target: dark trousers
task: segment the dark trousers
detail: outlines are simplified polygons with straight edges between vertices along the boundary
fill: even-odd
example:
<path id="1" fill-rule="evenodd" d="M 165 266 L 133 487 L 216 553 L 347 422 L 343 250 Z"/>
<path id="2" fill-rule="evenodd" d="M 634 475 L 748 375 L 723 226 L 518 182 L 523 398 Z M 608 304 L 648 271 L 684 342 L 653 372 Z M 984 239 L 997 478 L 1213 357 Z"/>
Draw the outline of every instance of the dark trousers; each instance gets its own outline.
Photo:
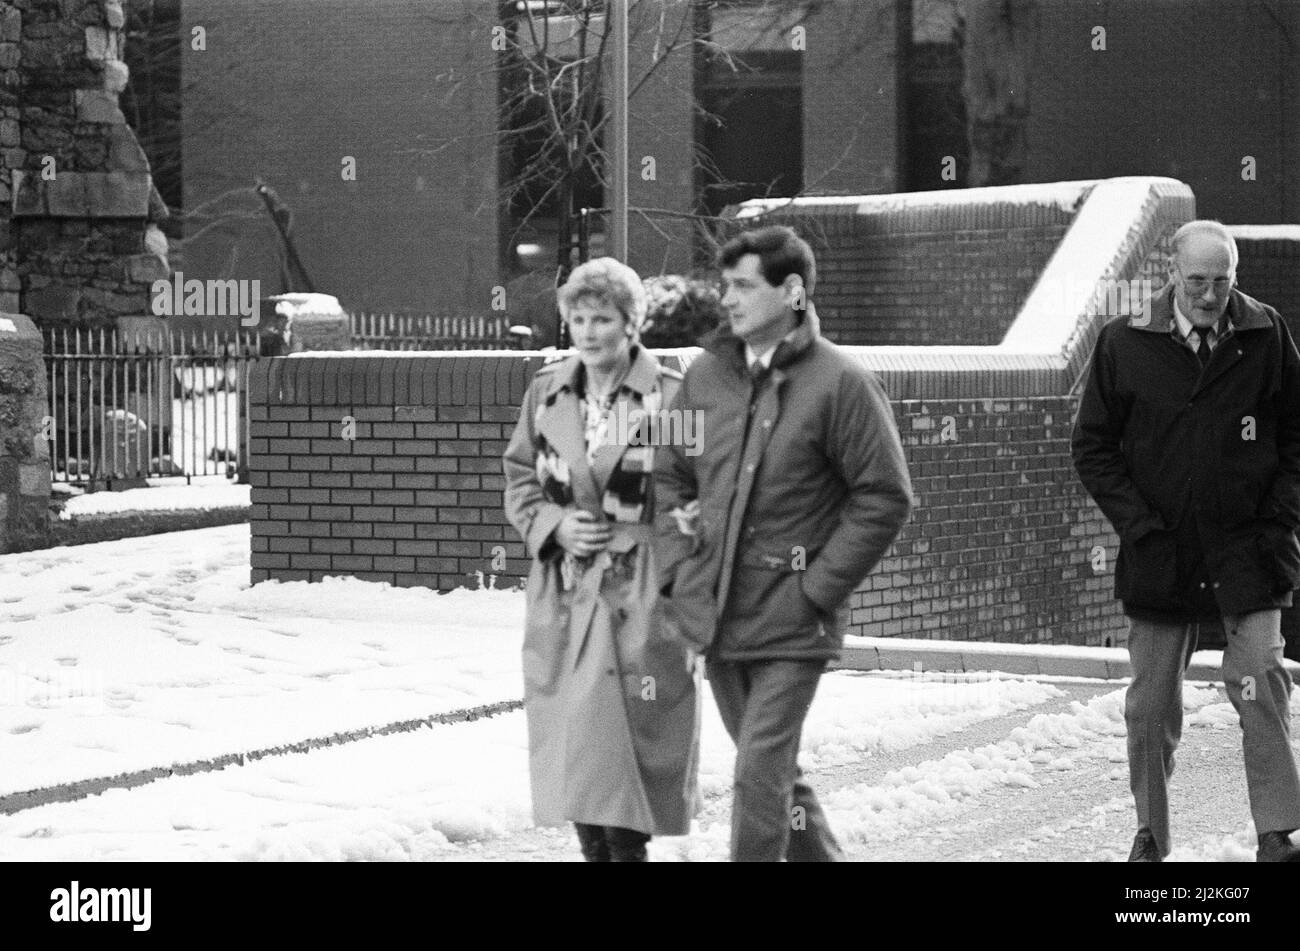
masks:
<path id="1" fill-rule="evenodd" d="M 844 858 L 812 789 L 803 779 L 797 763 L 802 727 L 826 662 L 769 660 L 729 662 L 707 661 L 708 677 L 723 723 L 737 746 L 732 817 L 731 854 L 732 861 L 840 861 Z"/>
<path id="2" fill-rule="evenodd" d="M 630 829 L 574 823 L 584 858 L 590 862 L 647 862 L 646 845 L 652 836 Z"/>
<path id="3" fill-rule="evenodd" d="M 1265 610 L 1222 618 L 1226 639 L 1222 670 L 1226 693 L 1240 717 L 1249 801 L 1257 833 L 1300 829 L 1300 779 L 1290 744 L 1289 677 L 1283 665 L 1279 610 Z M 1129 648 L 1133 676 L 1124 701 L 1130 776 L 1139 826 L 1150 829 L 1163 856 L 1170 852 L 1168 783 L 1173 771 L 1183 723 L 1182 678 L 1197 646 L 1198 623 L 1163 623 L 1131 618 Z"/>

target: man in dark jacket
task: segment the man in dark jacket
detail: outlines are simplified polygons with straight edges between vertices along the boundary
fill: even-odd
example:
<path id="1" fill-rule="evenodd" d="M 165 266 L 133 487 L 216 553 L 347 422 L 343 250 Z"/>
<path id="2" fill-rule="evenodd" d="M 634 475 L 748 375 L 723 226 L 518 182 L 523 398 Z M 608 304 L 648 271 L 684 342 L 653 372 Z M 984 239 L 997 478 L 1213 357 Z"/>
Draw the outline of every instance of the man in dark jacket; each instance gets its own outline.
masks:
<path id="1" fill-rule="evenodd" d="M 706 656 L 708 676 L 725 726 L 737 744 L 730 856 L 741 861 L 833 861 L 843 857 L 812 790 L 802 779 L 796 761 L 803 722 L 828 660 L 839 655 L 849 595 L 874 567 L 902 528 L 911 507 L 910 481 L 890 407 L 878 379 L 842 350 L 820 336 L 815 310 L 808 301 L 816 270 L 810 247 L 788 227 L 767 227 L 740 234 L 720 252 L 727 322 L 703 341 L 704 353 L 688 368 L 673 409 L 692 414 L 699 439 L 696 455 L 679 445 L 656 454 L 656 495 L 662 600 L 673 628 Z"/>
<path id="2" fill-rule="evenodd" d="M 1109 321 L 1100 334 L 1073 434 L 1073 457 L 1080 479 L 1121 537 L 1114 589 L 1130 619 L 1129 651 L 1134 675 L 1125 700 L 1130 778 L 1139 827 L 1129 861 L 1159 861 L 1170 852 L 1167 787 L 1181 733 L 1183 674 L 1197 644 L 1200 624 L 1221 616 L 1226 637 L 1222 672 L 1228 696 L 1240 716 L 1250 804 L 1259 840 L 1259 861 L 1298 861 L 1300 853 L 1287 837 L 1300 826 L 1300 785 L 1289 737 L 1289 677 L 1283 665 L 1280 614 L 1300 581 L 1300 549 L 1294 533 L 1300 522 L 1300 356 L 1279 313 L 1235 289 L 1236 243 L 1218 222 L 1194 221 L 1176 231 L 1170 284 L 1148 301 L 1141 315 Z"/>

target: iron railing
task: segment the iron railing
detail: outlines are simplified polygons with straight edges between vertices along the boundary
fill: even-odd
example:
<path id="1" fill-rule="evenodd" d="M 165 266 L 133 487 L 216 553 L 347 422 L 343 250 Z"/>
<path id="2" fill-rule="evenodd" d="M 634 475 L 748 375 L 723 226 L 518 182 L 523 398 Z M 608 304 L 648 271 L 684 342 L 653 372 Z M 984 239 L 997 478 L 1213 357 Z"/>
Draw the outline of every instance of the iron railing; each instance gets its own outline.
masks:
<path id="1" fill-rule="evenodd" d="M 248 458 L 248 364 L 262 353 L 257 332 L 156 332 L 126 333 L 104 329 L 79 331 L 62 328 L 45 330 L 45 356 L 50 409 L 45 435 L 49 443 L 53 480 L 80 483 L 172 476 L 235 475 L 238 463 Z"/>
<path id="2" fill-rule="evenodd" d="M 353 346 L 358 349 L 391 350 L 449 350 L 510 349 L 514 344 L 508 334 L 509 320 L 504 314 L 466 316 L 398 311 L 370 311 L 354 310 L 349 313 Z"/>

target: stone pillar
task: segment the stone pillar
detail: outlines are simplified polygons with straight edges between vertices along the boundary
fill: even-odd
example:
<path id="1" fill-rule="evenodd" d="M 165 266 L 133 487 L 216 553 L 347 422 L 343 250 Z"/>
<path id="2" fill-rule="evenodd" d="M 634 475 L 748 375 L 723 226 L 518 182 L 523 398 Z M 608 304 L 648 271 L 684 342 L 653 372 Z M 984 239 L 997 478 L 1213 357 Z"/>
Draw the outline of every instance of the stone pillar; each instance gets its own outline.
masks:
<path id="1" fill-rule="evenodd" d="M 11 188 L 10 169 L 21 167 L 26 155 L 21 146 L 21 134 L 19 100 L 19 72 L 22 13 L 14 3 L 0 3 L 0 312 L 11 313 L 20 311 L 19 292 L 21 288 L 17 267 L 17 253 L 12 231 Z"/>
<path id="2" fill-rule="evenodd" d="M 0 313 L 0 554 L 45 547 L 48 543 L 51 479 L 48 446 L 44 429 L 48 410 L 42 339 L 31 320 L 23 315 Z"/>
<path id="3" fill-rule="evenodd" d="M 147 160 L 117 103 L 128 78 L 122 55 L 124 15 L 119 0 L 12 0 L 0 18 L 0 158 L 12 173 L 11 244 L 18 282 L 0 259 L 0 294 L 22 289 L 22 309 L 43 327 L 58 324 L 86 327 L 112 327 L 120 316 L 147 314 L 149 283 L 168 276 L 166 238 L 153 222 L 165 217 L 166 209 L 153 187 Z M 16 90 L 6 85 L 5 54 L 12 47 L 20 57 Z M 15 125 L 6 117 L 17 111 Z"/>

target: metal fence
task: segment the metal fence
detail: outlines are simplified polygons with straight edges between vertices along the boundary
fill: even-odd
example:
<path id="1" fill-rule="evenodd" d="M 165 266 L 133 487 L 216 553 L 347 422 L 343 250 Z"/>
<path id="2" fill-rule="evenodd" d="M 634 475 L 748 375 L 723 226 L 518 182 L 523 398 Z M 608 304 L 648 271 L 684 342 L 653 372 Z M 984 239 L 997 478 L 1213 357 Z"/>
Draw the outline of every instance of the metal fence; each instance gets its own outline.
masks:
<path id="1" fill-rule="evenodd" d="M 63 328 L 45 331 L 45 356 L 51 413 L 46 426 L 53 480 L 79 483 L 170 476 L 235 475 L 239 461 L 247 458 L 248 363 L 260 355 L 260 342 L 256 332 L 177 332 L 125 333 L 110 330 L 74 331 Z"/>
<path id="2" fill-rule="evenodd" d="M 358 349 L 391 350 L 449 350 L 510 349 L 514 345 L 508 334 L 509 320 L 503 313 L 489 316 L 466 316 L 398 311 L 368 311 L 356 310 L 349 313 L 353 346 Z"/>

